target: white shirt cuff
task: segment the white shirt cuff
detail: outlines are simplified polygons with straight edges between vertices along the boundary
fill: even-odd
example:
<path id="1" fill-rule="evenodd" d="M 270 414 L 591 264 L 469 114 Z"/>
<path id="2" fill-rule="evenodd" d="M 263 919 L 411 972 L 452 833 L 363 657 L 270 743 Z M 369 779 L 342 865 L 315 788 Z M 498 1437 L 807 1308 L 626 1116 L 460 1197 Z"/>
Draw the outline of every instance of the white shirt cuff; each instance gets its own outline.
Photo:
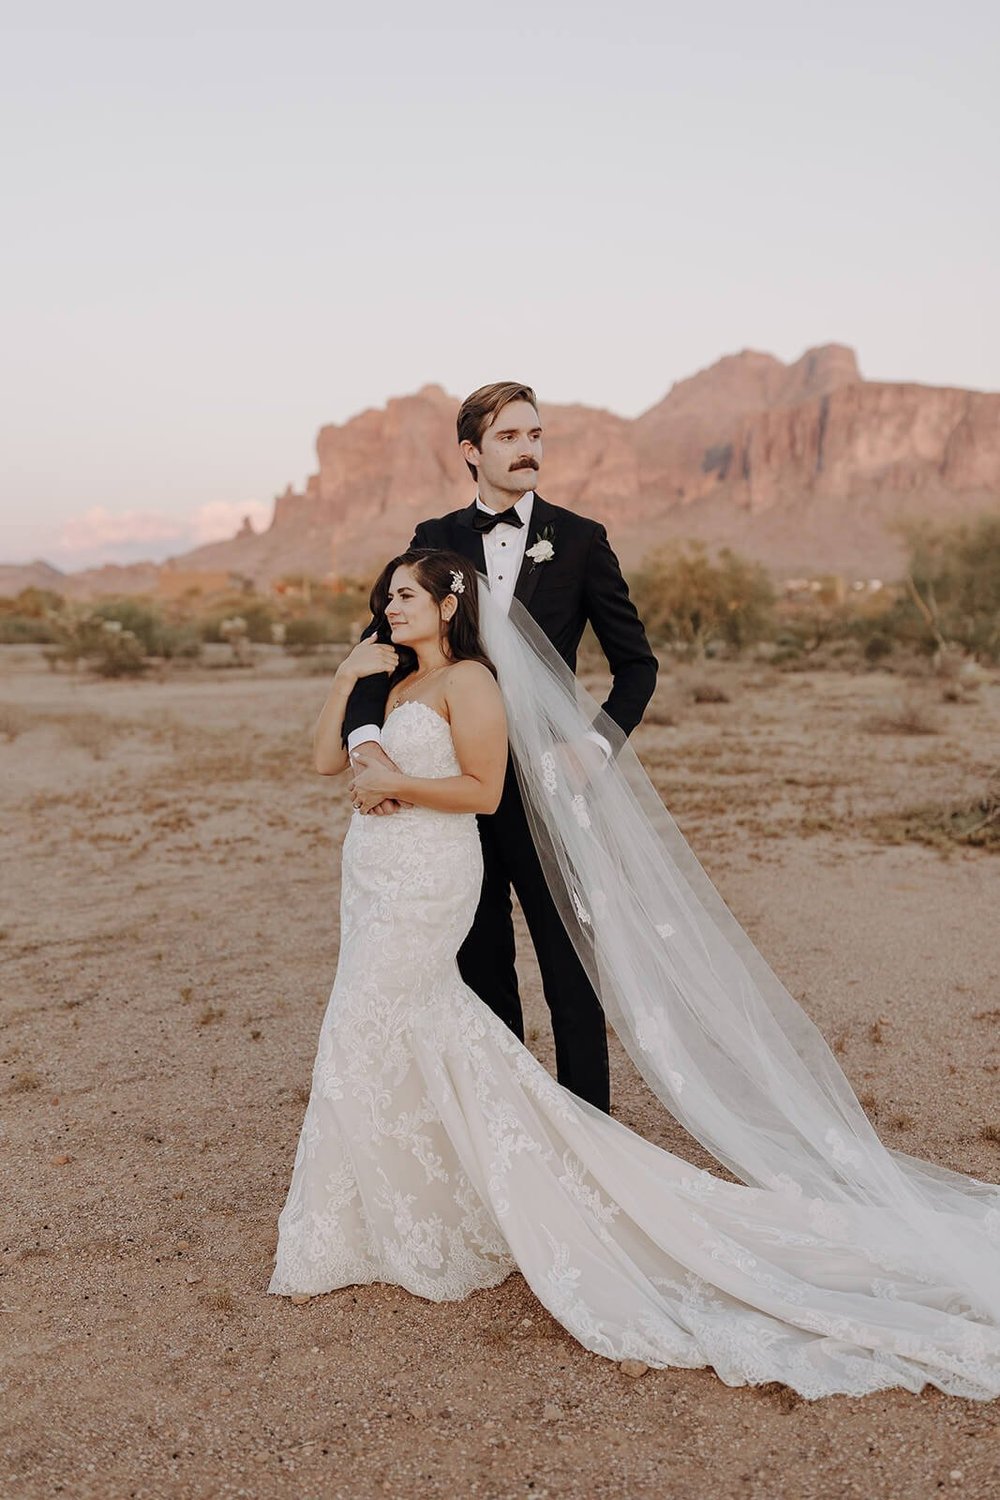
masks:
<path id="1" fill-rule="evenodd" d="M 348 756 L 361 745 L 370 741 L 381 745 L 381 736 L 378 726 L 371 724 L 360 727 L 349 734 L 347 741 Z"/>
<path id="2" fill-rule="evenodd" d="M 599 745 L 605 753 L 606 758 L 610 759 L 612 754 L 612 747 L 606 738 L 594 730 L 587 733 L 586 737 Z"/>

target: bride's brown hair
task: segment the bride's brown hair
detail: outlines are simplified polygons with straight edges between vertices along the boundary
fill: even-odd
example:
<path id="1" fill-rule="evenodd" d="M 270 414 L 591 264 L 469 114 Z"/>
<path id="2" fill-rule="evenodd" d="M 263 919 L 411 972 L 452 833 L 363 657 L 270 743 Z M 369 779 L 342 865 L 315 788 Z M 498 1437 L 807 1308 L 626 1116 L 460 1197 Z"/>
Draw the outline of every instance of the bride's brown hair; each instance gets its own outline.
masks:
<path id="1" fill-rule="evenodd" d="M 388 603 L 392 577 L 398 567 L 408 567 L 418 582 L 440 605 L 450 594 L 455 596 L 457 608 L 450 621 L 441 620 L 440 641 L 442 649 L 453 661 L 472 660 L 480 662 L 496 676 L 496 670 L 485 651 L 480 637 L 478 577 L 474 564 L 457 552 L 426 548 L 412 548 L 391 560 L 376 579 L 370 595 L 370 609 L 377 623 L 376 632 L 380 640 L 392 641 L 385 615 Z M 416 653 L 407 645 L 396 646 L 400 663 L 390 677 L 390 686 L 417 670 Z M 455 582 L 459 578 L 464 587 L 456 591 Z"/>

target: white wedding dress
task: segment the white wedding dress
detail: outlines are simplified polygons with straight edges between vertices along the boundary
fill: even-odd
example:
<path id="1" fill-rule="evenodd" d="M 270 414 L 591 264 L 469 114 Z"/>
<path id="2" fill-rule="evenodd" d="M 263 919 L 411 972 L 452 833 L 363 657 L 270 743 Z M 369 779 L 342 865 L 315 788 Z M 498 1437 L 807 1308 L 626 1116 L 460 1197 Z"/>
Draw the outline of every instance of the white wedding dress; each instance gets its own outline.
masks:
<path id="1" fill-rule="evenodd" d="M 950 1278 L 948 1264 L 905 1235 L 892 1209 L 809 1195 L 790 1181 L 782 1190 L 730 1184 L 660 1149 L 564 1089 L 460 978 L 455 955 L 474 919 L 483 861 L 475 816 L 415 808 L 382 818 L 354 815 L 343 847 L 340 963 L 324 1019 L 268 1291 L 280 1295 L 323 1293 L 352 1284 L 388 1282 L 435 1301 L 460 1299 L 519 1270 L 542 1303 L 583 1346 L 600 1355 L 663 1367 L 712 1367 L 728 1385 L 782 1381 L 807 1398 L 931 1384 L 946 1392 L 982 1400 L 1000 1396 L 1000 1328 L 974 1291 Z M 388 715 L 383 733 L 384 749 L 407 775 L 439 778 L 459 773 L 449 726 L 430 706 L 410 700 Z M 981 1235 L 956 1216 L 953 1234 Z"/>

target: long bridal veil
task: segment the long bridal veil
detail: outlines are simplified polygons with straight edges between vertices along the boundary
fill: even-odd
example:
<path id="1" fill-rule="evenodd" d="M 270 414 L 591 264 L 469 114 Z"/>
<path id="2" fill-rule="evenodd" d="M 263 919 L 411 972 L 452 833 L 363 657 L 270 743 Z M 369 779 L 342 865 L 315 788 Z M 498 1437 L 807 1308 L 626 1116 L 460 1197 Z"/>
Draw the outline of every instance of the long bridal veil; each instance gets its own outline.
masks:
<path id="1" fill-rule="evenodd" d="M 973 1293 L 988 1317 L 1000 1320 L 1000 1188 L 888 1149 L 878 1138 L 829 1046 L 729 911 L 664 806 L 627 740 L 573 676 L 534 621 L 516 600 L 508 616 L 490 596 L 486 579 L 479 575 L 483 642 L 498 671 L 518 778 L 533 837 L 562 917 L 613 1028 L 642 1076 L 675 1118 L 745 1184 L 823 1199 L 835 1214 L 837 1202 L 879 1208 L 877 1233 L 889 1235 L 908 1264 L 917 1256 L 935 1280 L 943 1274 Z M 611 741 L 615 754 L 589 780 L 580 775 L 570 748 L 594 728 Z"/>

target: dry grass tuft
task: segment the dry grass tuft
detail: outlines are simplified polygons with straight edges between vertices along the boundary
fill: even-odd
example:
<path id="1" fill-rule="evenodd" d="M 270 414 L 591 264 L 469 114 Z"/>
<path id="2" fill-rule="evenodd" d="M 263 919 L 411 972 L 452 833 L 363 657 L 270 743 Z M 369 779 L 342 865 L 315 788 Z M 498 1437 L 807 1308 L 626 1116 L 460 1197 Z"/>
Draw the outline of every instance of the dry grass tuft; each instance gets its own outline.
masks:
<path id="1" fill-rule="evenodd" d="M 882 1044 L 885 1040 L 885 1032 L 884 1028 L 889 1024 L 885 1017 L 880 1017 L 871 1023 L 868 1029 L 868 1040 L 874 1044 Z"/>
<path id="2" fill-rule="evenodd" d="M 895 709 L 871 715 L 863 721 L 862 728 L 870 733 L 894 735 L 930 735 L 942 732 L 938 716 L 928 708 L 915 700 L 909 700 L 898 705 Z"/>
<path id="3" fill-rule="evenodd" d="M 226 1010 L 222 1007 L 215 1007 L 208 1004 L 197 1019 L 197 1026 L 205 1026 L 213 1023 L 223 1018 Z"/>
<path id="4" fill-rule="evenodd" d="M 20 1093 L 34 1091 L 41 1087 L 42 1081 L 37 1072 L 32 1068 L 26 1068 L 15 1074 L 10 1091 L 12 1093 Z"/>
<path id="5" fill-rule="evenodd" d="M 21 705 L 4 703 L 0 705 L 0 734 L 10 743 L 32 726 L 32 718 Z"/>
<path id="6" fill-rule="evenodd" d="M 1000 1144 L 1000 1124 L 992 1123 L 982 1127 L 979 1133 L 980 1140 L 996 1144 Z"/>
<path id="7" fill-rule="evenodd" d="M 199 1295 L 198 1300 L 199 1304 L 209 1309 L 228 1312 L 235 1310 L 235 1301 L 232 1294 L 228 1288 L 221 1286 L 217 1286 L 207 1289 Z"/>
<path id="8" fill-rule="evenodd" d="M 690 689 L 693 703 L 700 704 L 730 703 L 730 696 L 721 687 L 703 680 L 692 683 Z"/>
<path id="9" fill-rule="evenodd" d="M 958 844 L 1000 852 L 1000 775 L 996 775 L 990 782 L 981 796 L 971 801 L 946 804 L 925 804 L 907 809 L 897 814 L 885 815 L 874 820 L 872 827 L 877 836 L 890 843 L 919 842 L 942 850 Z"/>

